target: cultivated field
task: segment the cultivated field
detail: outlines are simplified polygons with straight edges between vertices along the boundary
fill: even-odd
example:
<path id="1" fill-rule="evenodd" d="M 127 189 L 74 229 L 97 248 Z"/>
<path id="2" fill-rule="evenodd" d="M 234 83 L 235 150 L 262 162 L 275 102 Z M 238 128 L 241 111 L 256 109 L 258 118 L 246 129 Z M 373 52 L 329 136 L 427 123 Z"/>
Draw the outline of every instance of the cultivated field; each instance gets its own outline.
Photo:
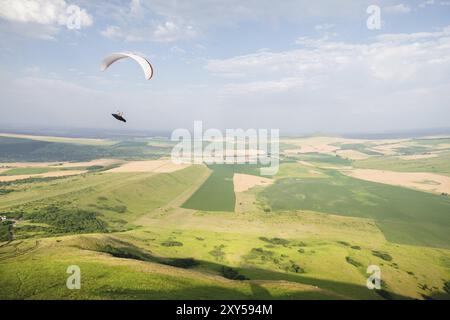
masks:
<path id="1" fill-rule="evenodd" d="M 9 136 L 0 137 L 0 215 L 7 219 L 0 224 L 0 298 L 7 299 L 370 299 L 450 299 L 450 200 L 447 183 L 450 176 L 450 143 L 447 137 L 377 140 L 324 137 L 284 138 L 281 142 L 281 163 L 277 176 L 261 177 L 258 165 L 174 165 L 169 160 L 171 141 L 142 139 L 93 144 L 72 143 L 62 138 Z M 369 290 L 366 286 L 368 265 L 378 265 L 382 273 L 382 290 Z M 81 290 L 70 290 L 66 288 L 67 268 L 75 264 L 81 269 Z M 66 175 L 76 170 L 77 175 Z"/>
<path id="2" fill-rule="evenodd" d="M 341 172 L 349 176 L 360 179 L 370 181 L 412 188 L 441 194 L 444 193 L 450 193 L 450 177 L 433 173 L 409 172 L 399 172 L 382 170 L 368 169 L 354 169 L 350 170 L 342 170 Z"/>

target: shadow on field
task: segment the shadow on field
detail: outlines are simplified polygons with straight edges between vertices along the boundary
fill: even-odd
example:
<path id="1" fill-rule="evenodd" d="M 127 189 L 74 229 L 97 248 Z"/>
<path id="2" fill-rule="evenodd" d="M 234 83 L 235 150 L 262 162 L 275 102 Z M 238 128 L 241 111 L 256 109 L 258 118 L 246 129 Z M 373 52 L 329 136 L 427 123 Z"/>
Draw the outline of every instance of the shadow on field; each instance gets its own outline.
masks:
<path id="1" fill-rule="evenodd" d="M 336 281 L 326 280 L 308 277 L 303 274 L 299 274 L 288 272 L 279 272 L 249 266 L 240 268 L 233 268 L 237 274 L 241 275 L 247 280 L 280 281 L 284 281 L 312 286 L 325 291 L 319 292 L 299 292 L 299 297 L 291 297 L 295 299 L 303 299 L 303 293 L 307 296 L 316 295 L 315 299 L 325 298 L 340 299 L 372 299 L 403 300 L 412 299 L 409 297 L 400 295 L 392 292 L 385 288 L 378 290 L 369 290 L 365 285 L 365 279 L 362 280 L 362 285 L 358 285 Z M 221 272 L 224 266 L 222 264 L 201 260 L 197 260 L 198 265 L 194 269 L 209 271 L 214 271 L 224 276 Z M 262 286 L 250 281 L 252 291 L 258 298 L 263 295 L 263 299 L 269 299 L 273 298 L 268 290 Z"/>
<path id="2" fill-rule="evenodd" d="M 101 246 L 97 244 L 92 250 L 109 254 L 114 257 L 168 265 L 173 267 L 185 269 L 193 269 L 206 274 L 215 274 L 244 285 L 249 285 L 252 294 L 248 295 L 236 290 L 217 286 L 194 287 L 190 289 L 182 289 L 165 293 L 160 291 L 131 289 L 121 289 L 107 288 L 103 293 L 113 298 L 125 295 L 137 298 L 150 297 L 154 299 L 182 299 L 188 297 L 194 297 L 204 299 L 215 299 L 220 298 L 229 299 L 365 299 L 375 299 L 402 300 L 411 298 L 393 293 L 386 288 L 379 290 L 369 290 L 365 285 L 365 279 L 362 277 L 362 285 L 341 282 L 308 277 L 300 273 L 272 271 L 249 266 L 241 268 L 230 267 L 223 264 L 189 258 L 177 258 L 156 256 L 129 243 L 117 241 L 116 245 L 107 244 Z M 284 281 L 286 286 L 297 283 L 314 287 L 317 290 L 309 291 L 295 290 L 295 285 L 284 293 L 280 292 L 276 297 L 263 285 L 271 285 L 270 281 Z M 284 290 L 281 285 L 279 290 Z M 121 246 L 116 246 L 119 242 Z"/>
<path id="3" fill-rule="evenodd" d="M 196 287 L 191 289 L 185 289 L 168 294 L 167 298 L 180 299 L 193 296 L 204 299 L 226 298 L 235 299 L 371 299 L 405 300 L 410 298 L 383 289 L 377 291 L 368 289 L 364 286 L 360 286 L 353 284 L 307 277 L 302 275 L 278 272 L 255 268 L 233 268 L 217 263 L 189 258 L 153 258 L 144 261 L 163 264 L 185 269 L 192 269 L 217 274 L 227 279 L 249 285 L 253 295 L 247 295 L 235 290 L 219 287 L 207 286 L 203 288 Z M 254 280 L 271 281 L 286 281 L 286 283 L 295 283 L 312 286 L 321 291 L 298 291 L 292 290 L 288 293 L 279 295 L 275 297 L 271 294 L 269 290 L 262 285 L 254 282 Z M 156 292 L 151 293 L 146 290 L 134 290 L 126 294 L 135 295 L 157 295 Z"/>
<path id="4" fill-rule="evenodd" d="M 434 293 L 430 296 L 424 296 L 424 299 L 439 300 L 450 300 L 450 293 Z"/>
<path id="5" fill-rule="evenodd" d="M 256 284 L 257 283 L 250 282 L 250 286 L 253 296 L 254 297 L 258 299 L 273 299 L 273 298 L 269 291 L 260 285 Z"/>
<path id="6" fill-rule="evenodd" d="M 195 286 L 195 287 L 162 292 L 158 290 L 136 289 L 122 289 L 112 290 L 108 288 L 98 289 L 94 292 L 97 296 L 99 294 L 103 297 L 110 299 L 135 299 L 142 300 L 146 299 L 161 300 L 184 300 L 188 299 L 203 300 L 282 300 L 308 300 L 329 299 L 333 299 L 333 296 L 329 295 L 324 295 L 317 292 L 312 292 L 304 291 L 278 295 L 274 297 L 252 292 L 252 294 L 246 294 L 241 291 L 218 286 Z"/>
<path id="7" fill-rule="evenodd" d="M 266 269 L 252 268 L 247 268 L 239 270 L 246 276 L 253 280 L 284 281 L 292 282 L 312 286 L 329 292 L 330 296 L 333 296 L 338 299 L 372 299 L 405 300 L 412 298 L 405 296 L 394 293 L 385 289 L 377 290 L 369 290 L 365 285 L 358 285 L 336 281 L 326 280 L 308 277 L 303 275 L 265 270 Z"/>

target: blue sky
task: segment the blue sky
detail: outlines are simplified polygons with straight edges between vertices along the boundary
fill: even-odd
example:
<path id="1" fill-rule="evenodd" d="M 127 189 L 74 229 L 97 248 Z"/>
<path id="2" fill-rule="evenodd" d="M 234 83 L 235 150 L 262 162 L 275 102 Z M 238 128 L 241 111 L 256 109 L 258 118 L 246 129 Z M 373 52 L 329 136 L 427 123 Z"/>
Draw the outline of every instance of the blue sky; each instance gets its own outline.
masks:
<path id="1" fill-rule="evenodd" d="M 220 0 L 208 1 L 144 0 L 138 1 L 0 0 L 0 80 L 2 101 L 0 108 L 3 124 L 160 130 L 170 130 L 178 127 L 191 128 L 194 120 L 203 120 L 206 127 L 229 128 L 278 128 L 286 132 L 377 132 L 450 126 L 450 1 L 440 0 L 396 1 L 367 1 L 363 0 L 323 1 L 288 0 L 277 2 L 269 0 Z M 119 62 L 103 73 L 99 68 L 103 56 L 116 51 L 138 52 L 147 56 L 155 68 L 155 78 L 146 82 L 138 66 L 130 61 Z M 381 10 L 381 30 L 369 30 L 365 24 L 369 16 L 365 10 L 371 5 L 377 5 Z M 69 5 L 77 5 L 81 10 L 81 27 L 78 31 L 67 28 Z M 108 115 L 118 109 L 123 110 L 129 121 L 125 128 Z"/>

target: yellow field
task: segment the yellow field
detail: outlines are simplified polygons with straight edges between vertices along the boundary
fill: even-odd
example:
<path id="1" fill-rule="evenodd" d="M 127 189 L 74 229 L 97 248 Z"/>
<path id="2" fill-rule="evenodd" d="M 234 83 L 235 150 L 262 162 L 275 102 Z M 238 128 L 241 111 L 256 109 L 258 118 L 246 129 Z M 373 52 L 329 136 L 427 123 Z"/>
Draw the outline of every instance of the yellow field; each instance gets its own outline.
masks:
<path id="1" fill-rule="evenodd" d="M 29 139 L 39 141 L 51 142 L 68 143 L 86 145 L 110 145 L 115 143 L 115 141 L 102 139 L 82 138 L 54 137 L 56 136 L 44 136 L 34 135 L 20 134 L 0 133 L 0 137 L 18 138 L 25 139 Z"/>
<path id="2" fill-rule="evenodd" d="M 159 160 L 137 161 L 129 161 L 123 164 L 119 167 L 109 170 L 108 172 L 120 173 L 135 172 L 146 172 L 167 173 L 177 171 L 188 167 L 190 164 L 176 164 L 169 159 L 167 160 Z"/>
<path id="3" fill-rule="evenodd" d="M 255 186 L 266 186 L 274 182 L 273 181 L 272 179 L 260 177 L 252 175 L 244 174 L 234 174 L 233 178 L 234 190 L 236 192 L 241 192 L 246 191 Z"/>
<path id="4" fill-rule="evenodd" d="M 351 170 L 342 170 L 341 172 L 349 176 L 359 179 L 376 182 L 400 186 L 429 192 L 440 193 L 450 193 L 450 177 L 431 173 L 411 172 L 399 172 L 370 169 L 353 169 Z"/>
<path id="5" fill-rule="evenodd" d="M 11 176 L 0 176 L 0 182 L 5 182 L 19 180 L 31 178 L 31 177 L 36 178 L 55 177 L 59 177 L 76 175 L 86 173 L 86 171 L 84 170 L 66 170 L 62 171 L 57 171 L 38 174 L 13 175 Z"/>

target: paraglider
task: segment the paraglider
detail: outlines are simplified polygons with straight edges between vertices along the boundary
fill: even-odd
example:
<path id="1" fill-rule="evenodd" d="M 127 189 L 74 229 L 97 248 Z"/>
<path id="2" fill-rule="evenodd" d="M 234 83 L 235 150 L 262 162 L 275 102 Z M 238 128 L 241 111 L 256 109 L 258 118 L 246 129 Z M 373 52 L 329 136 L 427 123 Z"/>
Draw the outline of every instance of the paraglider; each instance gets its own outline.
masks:
<path id="1" fill-rule="evenodd" d="M 104 71 L 117 61 L 123 59 L 131 59 L 138 63 L 141 67 L 145 75 L 145 79 L 150 80 L 153 75 L 153 68 L 149 61 L 145 58 L 137 54 L 129 53 L 112 53 L 103 59 L 101 66 L 101 70 Z M 113 113 L 112 116 L 119 121 L 126 122 L 125 118 L 123 117 L 123 113 L 118 111 L 117 113 Z"/>
<path id="2" fill-rule="evenodd" d="M 146 80 L 150 80 L 152 78 L 153 74 L 153 68 L 149 61 L 145 58 L 139 55 L 131 53 L 114 53 L 104 58 L 104 59 L 101 66 L 101 70 L 104 71 L 110 66 L 117 61 L 125 58 L 129 58 L 134 60 L 135 61 L 140 65 L 144 72 Z"/>
<path id="3" fill-rule="evenodd" d="M 117 113 L 113 113 L 112 116 L 116 119 L 118 120 L 126 123 L 126 119 L 123 116 L 123 112 L 121 112 L 117 111 Z"/>

